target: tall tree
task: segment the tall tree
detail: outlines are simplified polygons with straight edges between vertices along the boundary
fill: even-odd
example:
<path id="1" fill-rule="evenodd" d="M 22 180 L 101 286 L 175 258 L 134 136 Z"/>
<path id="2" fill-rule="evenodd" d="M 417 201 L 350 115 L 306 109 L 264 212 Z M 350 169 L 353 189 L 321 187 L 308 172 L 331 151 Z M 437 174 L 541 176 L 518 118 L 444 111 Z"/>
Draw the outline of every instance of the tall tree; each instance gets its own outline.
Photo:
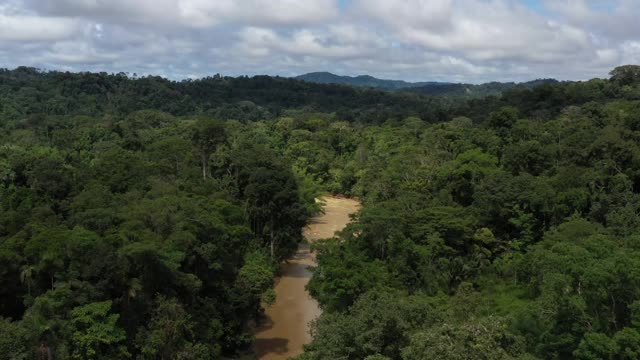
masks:
<path id="1" fill-rule="evenodd" d="M 225 132 L 223 124 L 221 121 L 205 118 L 201 118 L 196 121 L 192 137 L 192 140 L 199 153 L 203 179 L 206 180 L 209 174 L 209 160 L 212 153 L 216 150 L 217 146 L 225 141 Z"/>

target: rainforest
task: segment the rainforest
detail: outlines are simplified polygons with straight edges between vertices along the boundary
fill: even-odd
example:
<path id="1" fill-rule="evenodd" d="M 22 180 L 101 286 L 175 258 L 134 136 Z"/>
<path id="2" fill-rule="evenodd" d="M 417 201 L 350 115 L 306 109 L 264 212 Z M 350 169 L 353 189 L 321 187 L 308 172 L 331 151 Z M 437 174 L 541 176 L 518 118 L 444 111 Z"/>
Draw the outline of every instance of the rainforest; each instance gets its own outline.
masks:
<path id="1" fill-rule="evenodd" d="M 214 76 L 180 81 L 121 73 L 47 71 L 29 67 L 0 70 L 0 359 L 254 359 L 255 331 L 278 298 L 274 287 L 286 263 L 305 245 L 315 258 L 306 289 L 323 313 L 311 322 L 308 341 L 295 360 L 353 359 L 381 360 L 458 359 L 640 359 L 640 66 L 628 65 L 614 68 L 608 78 L 579 81 L 541 82 L 536 86 L 516 86 L 484 96 L 429 96 L 418 93 L 314 83 L 283 77 Z M 332 196 L 357 202 L 348 224 L 338 232 L 304 241 L 302 229 L 328 213 Z"/>

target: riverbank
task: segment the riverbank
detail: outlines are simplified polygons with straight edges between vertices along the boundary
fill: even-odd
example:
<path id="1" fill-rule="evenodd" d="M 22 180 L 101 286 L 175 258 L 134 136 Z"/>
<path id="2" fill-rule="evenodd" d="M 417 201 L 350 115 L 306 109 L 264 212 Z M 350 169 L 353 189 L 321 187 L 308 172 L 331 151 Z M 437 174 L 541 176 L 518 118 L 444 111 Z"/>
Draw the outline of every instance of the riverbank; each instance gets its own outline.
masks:
<path id="1" fill-rule="evenodd" d="M 294 256 L 282 265 L 282 276 L 275 281 L 276 302 L 265 309 L 265 318 L 256 329 L 256 337 L 254 348 L 257 358 L 261 360 L 283 360 L 301 353 L 304 345 L 310 341 L 309 323 L 322 313 L 317 302 L 309 295 L 305 288 L 311 276 L 308 266 L 315 266 L 315 255 L 309 251 L 309 244 L 301 244 Z M 321 200 L 325 203 L 324 208 L 324 213 L 316 216 L 304 230 L 304 236 L 309 243 L 322 239 L 332 237 L 336 231 L 343 229 L 350 221 L 350 214 L 355 213 L 361 205 L 357 200 L 337 197 L 326 197 Z"/>

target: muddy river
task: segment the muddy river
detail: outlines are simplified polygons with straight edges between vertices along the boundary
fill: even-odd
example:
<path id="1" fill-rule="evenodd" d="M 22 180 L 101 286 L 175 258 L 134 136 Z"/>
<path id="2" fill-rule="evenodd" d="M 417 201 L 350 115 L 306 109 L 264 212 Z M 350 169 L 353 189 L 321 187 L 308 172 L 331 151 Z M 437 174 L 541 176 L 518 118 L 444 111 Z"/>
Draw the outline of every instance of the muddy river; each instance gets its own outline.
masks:
<path id="1" fill-rule="evenodd" d="M 300 354 L 304 345 L 310 341 L 309 328 L 309 323 L 318 316 L 321 312 L 316 301 L 310 297 L 305 287 L 311 276 L 308 266 L 315 266 L 315 255 L 310 253 L 308 245 L 302 244 L 294 256 L 282 266 L 282 276 L 277 280 L 275 291 L 277 296 L 274 304 L 265 308 L 266 317 L 257 329 L 254 347 L 258 359 L 265 360 L 272 360 L 283 359 Z M 326 204 L 324 208 L 325 213 L 318 216 L 304 229 L 304 237 L 311 242 L 320 239 L 332 237 L 336 231 L 343 229 L 350 219 L 349 215 L 357 211 L 360 205 L 356 200 L 332 197 L 327 197 L 322 199 Z"/>

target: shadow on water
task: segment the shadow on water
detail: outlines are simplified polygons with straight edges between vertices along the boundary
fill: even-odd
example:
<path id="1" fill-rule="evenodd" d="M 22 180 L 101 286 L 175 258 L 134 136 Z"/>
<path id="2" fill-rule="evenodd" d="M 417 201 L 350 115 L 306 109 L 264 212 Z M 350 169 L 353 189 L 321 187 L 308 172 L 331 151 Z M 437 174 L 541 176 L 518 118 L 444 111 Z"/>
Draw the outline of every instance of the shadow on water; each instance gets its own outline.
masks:
<path id="1" fill-rule="evenodd" d="M 294 267 L 296 269 L 289 269 L 286 274 L 287 278 L 291 278 L 310 279 L 312 275 L 311 271 L 309 270 L 307 265 L 303 265 L 295 264 L 290 267 Z"/>
<path id="2" fill-rule="evenodd" d="M 309 223 L 309 225 L 322 224 L 327 224 L 328 222 L 324 220 L 318 219 L 312 219 Z"/>
<path id="3" fill-rule="evenodd" d="M 273 327 L 274 323 L 271 317 L 263 313 L 263 317 L 259 320 L 259 324 L 256 328 L 257 331 L 264 331 L 269 329 Z"/>
<path id="4" fill-rule="evenodd" d="M 261 338 L 255 339 L 255 345 L 257 358 L 261 358 L 271 353 L 280 354 L 284 354 L 289 351 L 288 346 L 289 340 L 284 338 L 278 337 L 272 338 Z"/>

